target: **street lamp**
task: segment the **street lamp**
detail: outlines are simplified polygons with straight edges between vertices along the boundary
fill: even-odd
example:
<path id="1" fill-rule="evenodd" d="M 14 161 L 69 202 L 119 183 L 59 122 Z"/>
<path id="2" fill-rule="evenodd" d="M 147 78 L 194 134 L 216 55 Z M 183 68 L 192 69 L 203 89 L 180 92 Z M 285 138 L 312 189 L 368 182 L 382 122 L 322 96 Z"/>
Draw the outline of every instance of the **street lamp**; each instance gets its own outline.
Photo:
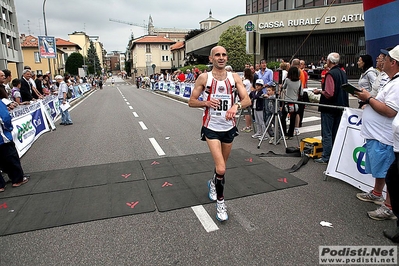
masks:
<path id="1" fill-rule="evenodd" d="M 43 3 L 43 15 L 44 25 L 45 35 L 47 38 L 47 26 L 46 21 L 45 10 L 45 6 L 46 0 L 44 0 Z M 48 66 L 49 70 L 47 70 L 51 73 L 52 72 L 51 69 L 50 58 L 47 58 L 48 62 Z"/>

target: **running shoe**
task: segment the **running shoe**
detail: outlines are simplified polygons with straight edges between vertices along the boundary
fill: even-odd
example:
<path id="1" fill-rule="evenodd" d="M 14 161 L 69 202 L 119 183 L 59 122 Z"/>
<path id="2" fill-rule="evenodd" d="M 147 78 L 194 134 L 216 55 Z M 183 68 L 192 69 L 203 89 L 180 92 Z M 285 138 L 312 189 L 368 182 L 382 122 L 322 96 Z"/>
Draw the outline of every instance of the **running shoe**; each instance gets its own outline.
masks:
<path id="1" fill-rule="evenodd" d="M 386 204 L 382 204 L 379 208 L 374 211 L 371 211 L 367 212 L 369 217 L 372 219 L 377 220 L 392 220 L 397 219 L 397 218 L 389 208 L 384 205 Z"/>
<path id="2" fill-rule="evenodd" d="M 356 197 L 360 200 L 368 202 L 372 202 L 378 205 L 382 205 L 384 201 L 384 200 L 383 196 L 377 196 L 372 193 L 372 191 L 369 192 L 359 193 L 356 194 Z"/>
<path id="3" fill-rule="evenodd" d="M 256 139 L 257 138 L 261 137 L 262 135 L 258 133 L 257 133 L 253 135 L 252 134 L 252 138 Z"/>
<path id="4" fill-rule="evenodd" d="M 222 222 L 228 220 L 228 218 L 227 209 L 225 205 L 224 200 L 219 201 L 218 199 L 216 206 L 217 213 L 216 216 L 217 220 Z"/>
<path id="5" fill-rule="evenodd" d="M 211 180 L 208 180 L 208 190 L 209 188 L 208 196 L 211 201 L 215 201 L 217 198 L 216 189 L 215 185 L 213 181 L 213 179 L 209 179 Z"/>

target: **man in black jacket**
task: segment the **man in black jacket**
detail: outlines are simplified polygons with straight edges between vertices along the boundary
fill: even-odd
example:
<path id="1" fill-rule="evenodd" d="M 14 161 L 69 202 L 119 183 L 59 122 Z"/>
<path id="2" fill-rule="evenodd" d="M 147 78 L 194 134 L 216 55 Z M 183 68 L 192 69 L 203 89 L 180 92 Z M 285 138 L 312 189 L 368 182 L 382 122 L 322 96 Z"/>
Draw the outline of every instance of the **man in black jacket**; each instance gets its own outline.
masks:
<path id="1" fill-rule="evenodd" d="M 333 145 L 336 136 L 343 111 L 343 109 L 333 108 L 337 106 L 349 107 L 349 98 L 348 93 L 341 89 L 341 85 L 348 82 L 346 74 L 338 65 L 340 57 L 338 53 L 330 53 L 327 58 L 327 64 L 330 69 L 326 76 L 325 81 L 321 90 L 314 89 L 314 94 L 321 94 L 320 100 L 320 104 L 335 106 L 332 108 L 320 106 L 319 110 L 321 113 L 321 120 L 322 142 L 323 150 L 322 157 L 313 161 L 319 163 L 326 164 L 329 160 Z"/>

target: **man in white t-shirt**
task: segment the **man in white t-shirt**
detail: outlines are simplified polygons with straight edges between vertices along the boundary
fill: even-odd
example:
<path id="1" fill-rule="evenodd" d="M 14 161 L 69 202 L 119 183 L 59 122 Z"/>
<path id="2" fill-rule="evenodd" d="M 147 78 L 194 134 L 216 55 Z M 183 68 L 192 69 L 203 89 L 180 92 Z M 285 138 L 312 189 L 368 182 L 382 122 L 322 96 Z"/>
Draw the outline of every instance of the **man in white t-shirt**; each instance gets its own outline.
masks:
<path id="1" fill-rule="evenodd" d="M 385 202 L 382 193 L 385 183 L 385 179 L 388 169 L 393 162 L 395 157 L 393 150 L 393 144 L 392 123 L 399 110 L 399 45 L 389 51 L 381 48 L 381 52 L 386 55 L 384 61 L 383 71 L 388 75 L 390 79 L 378 93 L 374 98 L 365 88 L 361 92 L 357 92 L 356 95 L 360 100 L 368 104 L 364 109 L 362 117 L 362 122 L 361 135 L 366 141 L 366 162 L 365 169 L 367 173 L 371 173 L 375 180 L 375 184 L 373 190 L 369 192 L 356 194 L 357 198 L 363 201 L 372 202 L 382 206 L 376 210 L 368 212 L 369 217 L 376 220 L 380 220 L 397 219 L 392 210 L 389 189 Z"/>

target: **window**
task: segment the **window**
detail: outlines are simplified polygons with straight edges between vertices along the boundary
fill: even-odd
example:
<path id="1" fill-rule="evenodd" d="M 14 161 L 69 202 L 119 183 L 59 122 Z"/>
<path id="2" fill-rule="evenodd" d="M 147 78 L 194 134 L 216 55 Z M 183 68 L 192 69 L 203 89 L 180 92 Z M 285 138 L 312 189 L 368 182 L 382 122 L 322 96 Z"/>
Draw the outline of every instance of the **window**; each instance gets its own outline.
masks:
<path id="1" fill-rule="evenodd" d="M 151 51 L 150 44 L 146 44 L 146 53 L 151 53 Z"/>
<path id="2" fill-rule="evenodd" d="M 161 50 L 168 50 L 168 45 L 161 45 Z"/>
<path id="3" fill-rule="evenodd" d="M 169 61 L 169 56 L 162 56 L 162 61 L 165 62 Z"/>
<path id="4" fill-rule="evenodd" d="M 41 60 L 39 52 L 34 52 L 34 57 L 35 63 L 41 63 Z"/>

